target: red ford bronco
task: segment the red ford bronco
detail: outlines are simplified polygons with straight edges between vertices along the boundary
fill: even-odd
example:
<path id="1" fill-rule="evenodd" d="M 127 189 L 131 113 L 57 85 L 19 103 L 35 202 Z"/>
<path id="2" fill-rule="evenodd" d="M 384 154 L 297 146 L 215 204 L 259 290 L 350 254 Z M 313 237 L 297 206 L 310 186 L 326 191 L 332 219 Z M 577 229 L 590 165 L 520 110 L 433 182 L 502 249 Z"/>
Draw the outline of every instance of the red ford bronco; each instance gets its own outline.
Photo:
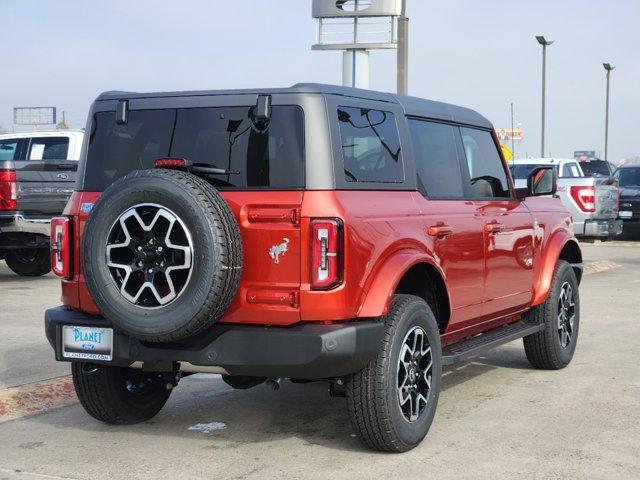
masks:
<path id="1" fill-rule="evenodd" d="M 542 167 L 529 174 L 527 189 L 515 190 L 491 124 L 472 110 L 436 102 L 378 92 L 301 83 L 287 89 L 154 93 L 111 92 L 100 95 L 90 110 L 76 188 L 63 215 L 52 222 L 52 268 L 62 279 L 62 306 L 45 311 L 46 334 L 58 361 L 70 361 L 79 401 L 90 415 L 109 424 L 130 424 L 150 419 L 160 411 L 180 377 L 196 372 L 216 372 L 233 388 L 243 389 L 280 379 L 329 381 L 332 394 L 346 396 L 349 414 L 360 439 L 373 450 L 403 452 L 415 447 L 426 435 L 436 411 L 442 368 L 522 337 L 527 358 L 535 368 L 560 369 L 571 361 L 578 337 L 581 252 L 572 232 L 571 218 L 555 194 L 555 170 Z"/>

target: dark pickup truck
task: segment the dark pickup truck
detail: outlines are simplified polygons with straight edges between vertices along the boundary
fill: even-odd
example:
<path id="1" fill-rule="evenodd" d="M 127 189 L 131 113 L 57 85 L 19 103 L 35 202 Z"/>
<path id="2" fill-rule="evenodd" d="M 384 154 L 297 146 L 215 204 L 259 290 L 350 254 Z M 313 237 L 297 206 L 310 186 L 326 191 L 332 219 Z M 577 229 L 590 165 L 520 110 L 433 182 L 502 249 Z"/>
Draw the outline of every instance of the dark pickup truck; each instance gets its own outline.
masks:
<path id="1" fill-rule="evenodd" d="M 82 131 L 57 131 L 0 135 L 0 260 L 4 259 L 10 269 L 18 275 L 29 276 L 44 275 L 50 271 L 49 241 L 51 218 L 61 213 L 74 187 L 79 156 L 84 134 Z"/>

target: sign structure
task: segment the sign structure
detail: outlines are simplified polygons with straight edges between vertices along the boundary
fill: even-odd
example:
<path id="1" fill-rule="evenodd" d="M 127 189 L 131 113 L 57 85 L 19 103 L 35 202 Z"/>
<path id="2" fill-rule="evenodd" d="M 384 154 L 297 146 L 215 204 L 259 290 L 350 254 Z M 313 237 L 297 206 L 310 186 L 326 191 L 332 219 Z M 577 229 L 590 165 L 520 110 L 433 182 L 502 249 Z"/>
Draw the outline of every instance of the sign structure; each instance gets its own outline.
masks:
<path id="1" fill-rule="evenodd" d="M 519 141 L 524 141 L 524 130 L 521 128 L 516 128 L 512 129 L 510 128 L 506 128 L 497 131 L 497 135 L 501 141 L 512 141 L 510 140 Z"/>
<path id="2" fill-rule="evenodd" d="M 311 49 L 320 50 L 383 49 L 388 48 L 392 49 L 397 48 L 396 27 L 396 21 L 401 12 L 401 1 L 397 0 L 314 0 L 312 6 L 312 15 L 318 22 L 317 42 Z"/>
<path id="3" fill-rule="evenodd" d="M 585 150 L 583 151 L 574 151 L 574 159 L 577 159 L 583 161 L 592 160 L 596 160 L 598 157 L 596 151 L 592 150 L 587 151 Z"/>
<path id="4" fill-rule="evenodd" d="M 13 123 L 16 125 L 53 125 L 57 123 L 56 107 L 15 107 L 13 110 Z"/>

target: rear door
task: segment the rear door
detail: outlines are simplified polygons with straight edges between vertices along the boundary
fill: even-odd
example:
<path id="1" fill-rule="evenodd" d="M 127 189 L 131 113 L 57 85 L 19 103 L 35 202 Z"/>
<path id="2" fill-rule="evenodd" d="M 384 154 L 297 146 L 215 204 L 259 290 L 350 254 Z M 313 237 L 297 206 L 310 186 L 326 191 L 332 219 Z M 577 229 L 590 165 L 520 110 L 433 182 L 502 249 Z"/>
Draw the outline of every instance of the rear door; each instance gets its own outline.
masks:
<path id="1" fill-rule="evenodd" d="M 71 141 L 68 136 L 51 136 L 33 137 L 25 140 L 21 149 L 20 158 L 16 159 L 15 164 L 18 183 L 18 209 L 28 215 L 35 216 L 51 216 L 62 212 L 74 187 L 78 162 L 67 158 Z"/>
<path id="2" fill-rule="evenodd" d="M 533 222 L 531 214 L 523 202 L 513 198 L 506 171 L 496 140 L 491 131 L 472 128 L 460 127 L 464 151 L 464 160 L 467 196 L 476 204 L 476 215 L 482 223 L 485 255 L 485 302 L 483 308 L 483 314 L 491 317 L 517 310 L 530 302 L 533 282 Z"/>
<path id="3" fill-rule="evenodd" d="M 480 316 L 484 297 L 485 282 L 484 245 L 481 220 L 476 214 L 477 204 L 465 198 L 464 176 L 461 170 L 461 156 L 458 127 L 453 125 L 411 118 L 408 122 L 412 137 L 419 192 L 418 203 L 422 214 L 422 229 L 433 242 L 433 252 L 439 260 L 445 275 L 452 308 L 452 314 L 448 330 L 459 330 Z"/>

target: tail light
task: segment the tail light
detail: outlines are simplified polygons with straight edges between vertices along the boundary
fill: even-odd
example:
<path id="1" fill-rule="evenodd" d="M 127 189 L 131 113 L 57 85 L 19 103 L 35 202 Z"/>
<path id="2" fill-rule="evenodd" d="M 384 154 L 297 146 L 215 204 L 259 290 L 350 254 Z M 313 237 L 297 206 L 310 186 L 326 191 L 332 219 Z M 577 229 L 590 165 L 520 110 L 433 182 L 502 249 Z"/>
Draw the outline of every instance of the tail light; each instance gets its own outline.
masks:
<path id="1" fill-rule="evenodd" d="M 341 220 L 336 219 L 316 219 L 311 222 L 312 242 L 312 259 L 311 288 L 318 290 L 327 290 L 333 288 L 342 282 L 343 256 L 343 232 Z"/>
<path id="2" fill-rule="evenodd" d="M 70 234 L 71 228 L 71 219 L 67 217 L 54 217 L 51 221 L 51 262 L 53 271 L 58 277 L 67 278 L 71 276 L 71 238 Z"/>
<path id="3" fill-rule="evenodd" d="M 595 187 L 591 186 L 572 186 L 570 189 L 571 196 L 578 206 L 583 212 L 595 212 Z"/>
<path id="4" fill-rule="evenodd" d="M 10 211 L 17 210 L 17 196 L 18 190 L 16 174 L 15 170 L 0 170 L 0 211 Z"/>

